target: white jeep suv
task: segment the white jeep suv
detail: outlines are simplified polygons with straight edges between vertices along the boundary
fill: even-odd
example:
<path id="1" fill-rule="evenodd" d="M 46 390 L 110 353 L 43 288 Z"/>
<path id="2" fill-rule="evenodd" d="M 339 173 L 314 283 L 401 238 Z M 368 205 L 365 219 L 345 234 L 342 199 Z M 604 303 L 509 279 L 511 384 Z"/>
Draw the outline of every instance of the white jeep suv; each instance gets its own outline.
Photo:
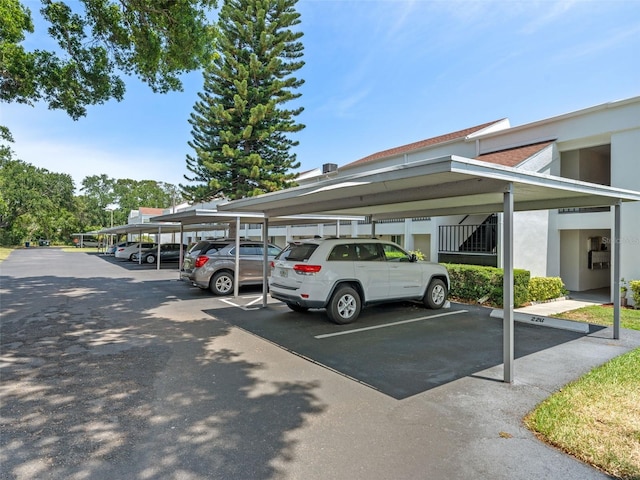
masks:
<path id="1" fill-rule="evenodd" d="M 370 304 L 403 300 L 420 300 L 425 306 L 435 309 L 442 308 L 446 301 L 450 284 L 447 270 L 444 266 L 434 263 L 418 261 L 415 255 L 408 253 L 396 244 L 376 239 L 340 238 L 316 239 L 290 243 L 271 263 L 269 290 L 272 297 L 284 302 L 294 311 L 303 312 L 311 308 L 325 308 L 330 319 L 339 324 L 351 323 L 357 319 L 362 307 Z"/>

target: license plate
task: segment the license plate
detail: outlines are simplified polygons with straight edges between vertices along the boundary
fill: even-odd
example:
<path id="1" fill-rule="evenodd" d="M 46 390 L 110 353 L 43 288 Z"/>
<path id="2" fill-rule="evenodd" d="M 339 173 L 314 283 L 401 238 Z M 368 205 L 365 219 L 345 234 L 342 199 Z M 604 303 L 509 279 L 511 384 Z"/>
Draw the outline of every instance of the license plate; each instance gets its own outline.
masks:
<path id="1" fill-rule="evenodd" d="M 288 277 L 288 271 L 284 269 L 280 269 L 280 276 L 283 277 Z"/>

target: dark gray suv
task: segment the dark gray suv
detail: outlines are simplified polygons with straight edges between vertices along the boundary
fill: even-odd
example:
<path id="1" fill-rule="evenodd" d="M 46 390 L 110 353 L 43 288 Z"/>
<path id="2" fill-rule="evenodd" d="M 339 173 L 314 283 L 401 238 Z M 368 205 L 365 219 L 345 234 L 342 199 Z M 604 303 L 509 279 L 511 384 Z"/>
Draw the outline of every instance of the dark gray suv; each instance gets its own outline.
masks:
<path id="1" fill-rule="evenodd" d="M 235 239 L 230 239 L 201 240 L 191 248 L 185 257 L 181 274 L 182 279 L 202 289 L 208 289 L 216 295 L 230 295 L 233 291 L 235 272 Z M 258 285 L 262 283 L 264 263 L 263 258 L 264 244 L 260 241 L 241 240 L 239 244 L 239 267 L 240 271 L 238 276 L 239 286 L 250 285 Z M 275 245 L 268 245 L 268 259 L 272 260 L 283 250 Z"/>

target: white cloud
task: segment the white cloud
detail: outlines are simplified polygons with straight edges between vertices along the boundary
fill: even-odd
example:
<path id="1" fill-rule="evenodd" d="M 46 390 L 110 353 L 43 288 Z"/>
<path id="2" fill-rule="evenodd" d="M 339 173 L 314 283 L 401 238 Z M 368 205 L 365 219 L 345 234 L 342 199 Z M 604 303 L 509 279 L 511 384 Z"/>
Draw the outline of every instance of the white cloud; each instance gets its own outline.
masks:
<path id="1" fill-rule="evenodd" d="M 596 54 L 608 50 L 612 50 L 614 47 L 631 45 L 630 40 L 637 45 L 640 32 L 640 26 L 634 26 L 628 29 L 614 32 L 609 35 L 607 32 L 598 32 L 591 41 L 575 45 L 561 52 L 555 56 L 555 61 L 561 61 L 567 59 L 575 59 L 579 57 L 584 57 Z"/>
<path id="2" fill-rule="evenodd" d="M 319 111 L 328 112 L 334 117 L 345 118 L 354 117 L 358 116 L 356 112 L 357 108 L 369 95 L 371 90 L 368 88 L 362 88 L 349 93 L 344 96 L 331 98 L 327 102 L 323 104 Z"/>
<path id="3" fill-rule="evenodd" d="M 128 178 L 136 180 L 153 180 L 176 184 L 185 182 L 183 175 L 186 171 L 184 160 L 167 158 L 166 153 L 149 151 L 142 152 L 129 149 L 122 149 L 106 150 L 99 145 L 57 142 L 49 139 L 28 138 L 29 136 L 14 132 L 16 143 L 12 147 L 15 153 L 15 157 L 37 167 L 46 169 L 52 172 L 69 174 L 73 179 L 77 189 L 81 187 L 82 180 L 88 176 L 106 174 L 109 178 L 121 179 Z"/>
<path id="4" fill-rule="evenodd" d="M 542 28 L 562 17 L 579 2 L 576 0 L 560 0 L 562 1 L 544 2 L 536 2 L 537 6 L 543 8 L 537 8 L 545 13 L 536 17 L 530 22 L 523 27 L 522 32 L 526 34 L 531 34 L 536 32 Z"/>

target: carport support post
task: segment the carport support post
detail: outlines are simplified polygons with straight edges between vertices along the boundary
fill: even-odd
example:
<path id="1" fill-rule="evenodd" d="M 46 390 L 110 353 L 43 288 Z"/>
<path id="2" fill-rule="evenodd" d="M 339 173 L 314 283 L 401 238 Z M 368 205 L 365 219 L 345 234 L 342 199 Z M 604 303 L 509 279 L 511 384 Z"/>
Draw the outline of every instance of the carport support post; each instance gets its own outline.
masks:
<path id="1" fill-rule="evenodd" d="M 180 223 L 180 235 L 179 239 L 180 251 L 179 255 L 178 276 L 178 280 L 182 280 L 181 272 L 184 260 L 184 253 L 186 252 L 182 247 L 183 243 L 184 229 L 184 225 L 182 221 Z"/>
<path id="2" fill-rule="evenodd" d="M 513 184 L 510 183 L 504 193 L 503 260 L 503 349 L 504 383 L 512 383 L 514 376 L 513 372 L 514 354 L 514 288 L 513 284 L 514 280 L 513 269 L 513 215 L 514 211 L 513 190 Z"/>
<path id="3" fill-rule="evenodd" d="M 235 252 L 235 263 L 234 286 L 234 296 L 238 298 L 239 292 L 239 278 L 240 274 L 239 261 L 240 261 L 239 256 L 240 244 L 239 246 L 240 238 L 240 216 L 237 216 L 236 219 Z"/>
<path id="4" fill-rule="evenodd" d="M 162 236 L 161 230 L 161 226 L 159 226 L 158 229 L 158 237 L 157 248 L 156 265 L 156 269 L 160 271 L 160 262 L 161 242 L 161 234 Z"/>
<path id="5" fill-rule="evenodd" d="M 621 245 L 621 201 L 618 201 L 614 206 L 614 223 L 613 240 L 612 244 L 613 248 L 613 275 L 614 281 L 613 304 L 614 308 L 613 331 L 613 339 L 620 339 L 620 318 L 621 314 L 620 297 L 620 277 L 621 257 L 620 253 Z"/>
<path id="6" fill-rule="evenodd" d="M 268 264 L 268 249 L 269 245 L 268 230 L 269 220 L 268 222 L 268 217 L 265 217 L 263 223 L 263 281 L 262 300 L 262 304 L 263 308 L 267 307 L 268 274 L 270 267 Z"/>

